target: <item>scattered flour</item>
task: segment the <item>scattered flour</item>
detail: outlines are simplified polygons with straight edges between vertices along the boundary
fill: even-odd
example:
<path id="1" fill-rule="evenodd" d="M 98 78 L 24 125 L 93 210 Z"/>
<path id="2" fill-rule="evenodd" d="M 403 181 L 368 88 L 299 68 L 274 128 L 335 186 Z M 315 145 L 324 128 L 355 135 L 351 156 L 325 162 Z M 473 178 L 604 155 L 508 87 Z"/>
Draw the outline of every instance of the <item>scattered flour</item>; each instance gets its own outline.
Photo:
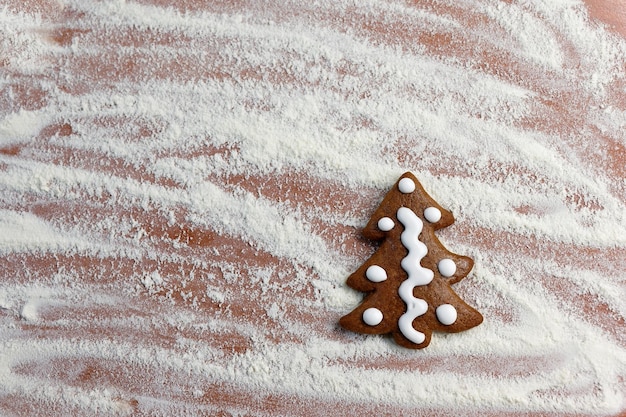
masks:
<path id="1" fill-rule="evenodd" d="M 391 409 L 459 413 L 615 414 L 626 408 L 624 324 L 626 211 L 624 170 L 609 157 L 626 147 L 623 103 L 612 89 L 625 86 L 623 70 L 626 42 L 588 19 L 583 4 L 577 1 L 521 2 L 469 1 L 461 4 L 440 2 L 431 11 L 399 1 L 289 2 L 259 10 L 180 11 L 143 2 L 67 0 L 64 8 L 85 17 L 71 22 L 52 22 L 38 14 L 0 9 L 0 45 L 9 52 L 0 83 L 18 91 L 22 76 L 38 75 L 48 99 L 37 110 L 0 111 L 0 254 L 13 272 L 0 272 L 0 412 L 14 394 L 79 411 L 132 414 L 138 400 L 144 414 L 212 413 L 216 411 L 204 402 L 207 384 L 228 384 L 255 392 L 358 405 L 382 405 Z M 368 255 L 337 243 L 364 224 L 386 190 L 404 170 L 412 170 L 435 199 L 455 213 L 458 222 L 442 235 L 447 247 L 476 259 L 475 271 L 455 289 L 486 315 L 483 325 L 459 335 L 437 335 L 428 350 L 410 353 L 379 337 L 337 336 L 336 319 L 352 309 L 362 297 L 345 287 L 345 279 Z M 137 388 L 72 386 L 47 362 L 89 359 L 139 368 L 156 381 L 165 373 L 173 382 Z M 300 201 L 285 187 L 281 200 L 263 193 L 264 181 L 245 189 L 246 180 L 306 174 L 299 187 L 333 185 L 340 194 L 335 206 L 308 208 L 317 201 Z M 165 236 L 180 222 L 243 242 L 243 247 L 208 247 L 197 250 Z M 422 29 L 418 35 L 440 34 L 443 43 L 468 42 L 449 56 L 433 52 L 413 38 L 384 41 L 374 29 L 378 17 L 389 28 Z M 44 35 L 68 25 L 79 33 L 67 46 L 59 46 Z M 79 207 L 85 213 L 34 214 L 31 210 L 46 203 Z M 610 318 L 595 322 L 580 314 L 580 304 L 587 302 L 605 309 Z M 71 133 L 39 137 L 46 126 L 71 123 Z M 242 287 L 253 288 L 266 304 L 261 311 L 246 306 L 250 296 Z M 466 358 L 467 368 L 454 363 L 421 371 L 414 363 L 446 362 Z M 104 272 L 83 265 L 74 257 L 114 266 Z M 180 294 L 180 304 L 161 303 L 155 294 Z M 218 306 L 215 315 L 194 307 L 203 299 Z M 254 265 L 256 253 L 271 254 L 273 265 Z M 470 47 L 483 49 L 511 66 L 495 64 Z M 77 262 L 75 271 L 54 270 L 54 262 Z M 201 278 L 183 269 L 218 267 Z M 32 293 L 32 282 L 55 285 L 44 293 Z M 180 274 L 162 272 L 165 263 L 180 264 Z M 151 41 L 116 39 L 117 34 L 150 37 Z M 502 364 L 503 369 L 482 369 L 479 361 Z M 45 333 L 51 327 L 68 331 L 63 337 Z M 232 334 L 238 335 L 229 353 L 223 346 Z M 208 254 L 228 258 L 207 266 Z M 24 363 L 33 365 L 33 374 L 21 372 Z M 122 61 L 130 76 L 116 73 Z M 232 413 L 254 414 L 230 405 Z"/>

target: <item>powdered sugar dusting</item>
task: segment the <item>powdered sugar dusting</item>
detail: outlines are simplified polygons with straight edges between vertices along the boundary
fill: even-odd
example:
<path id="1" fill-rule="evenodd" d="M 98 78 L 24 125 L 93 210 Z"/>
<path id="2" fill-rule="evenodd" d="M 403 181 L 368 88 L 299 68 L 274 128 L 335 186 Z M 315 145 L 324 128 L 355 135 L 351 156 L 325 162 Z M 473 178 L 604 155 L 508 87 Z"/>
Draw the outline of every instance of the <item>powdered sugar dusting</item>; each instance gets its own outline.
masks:
<path id="1" fill-rule="evenodd" d="M 362 1 L 253 3 L 183 1 L 170 6 L 161 0 L 10 3 L 0 10 L 0 277 L 0 415 L 51 415 L 343 415 L 418 414 L 494 416 L 509 415 L 615 415 L 626 408 L 626 312 L 625 308 L 626 232 L 625 40 L 589 17 L 585 4 L 571 0 L 541 3 L 481 1 L 447 2 Z M 438 233 L 447 248 L 474 257 L 475 269 L 454 290 L 485 316 L 485 323 L 469 332 L 438 336 L 426 350 L 408 352 L 383 337 L 363 337 L 339 330 L 336 320 L 359 304 L 362 295 L 346 287 L 345 278 L 375 250 L 359 233 L 389 187 L 405 170 L 413 171 L 433 197 L 457 217 L 454 225 Z"/>

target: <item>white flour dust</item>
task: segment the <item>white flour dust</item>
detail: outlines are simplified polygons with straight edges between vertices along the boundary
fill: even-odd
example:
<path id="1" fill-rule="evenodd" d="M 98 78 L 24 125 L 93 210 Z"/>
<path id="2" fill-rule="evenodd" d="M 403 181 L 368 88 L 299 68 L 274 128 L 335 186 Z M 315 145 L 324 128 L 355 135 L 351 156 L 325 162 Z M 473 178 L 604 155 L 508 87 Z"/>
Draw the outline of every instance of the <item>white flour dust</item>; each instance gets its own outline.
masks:
<path id="1" fill-rule="evenodd" d="M 626 183 L 621 153 L 626 149 L 625 74 L 626 41 L 590 19 L 583 4 L 577 1 L 523 2 L 476 1 L 456 2 L 349 1 L 235 5 L 201 5 L 183 10 L 142 1 L 67 1 L 51 10 L 0 8 L 0 254 L 0 414 L 17 415 L 52 403 L 51 413 L 116 414 L 344 415 L 348 412 L 468 414 L 614 415 L 625 408 L 626 349 L 625 328 Z M 406 351 L 385 338 L 341 333 L 336 320 L 354 308 L 363 297 L 345 286 L 345 278 L 366 259 L 373 246 L 357 237 L 387 189 L 405 170 L 413 171 L 433 198 L 455 214 L 456 223 L 438 234 L 447 248 L 475 259 L 475 270 L 454 289 L 485 316 L 485 323 L 465 333 L 433 336 L 433 344 L 423 351 Z M 265 399 L 270 412 L 245 399 L 246 395 Z"/>

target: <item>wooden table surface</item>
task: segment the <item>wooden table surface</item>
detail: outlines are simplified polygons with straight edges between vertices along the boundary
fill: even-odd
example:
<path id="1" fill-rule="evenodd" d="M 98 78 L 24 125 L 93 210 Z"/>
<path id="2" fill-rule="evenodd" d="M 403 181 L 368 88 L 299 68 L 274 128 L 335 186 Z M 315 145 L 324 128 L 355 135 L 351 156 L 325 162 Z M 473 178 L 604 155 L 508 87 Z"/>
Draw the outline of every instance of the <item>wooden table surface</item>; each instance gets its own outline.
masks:
<path id="1" fill-rule="evenodd" d="M 0 7 L 0 414 L 4 416 L 130 415 L 285 416 L 409 415 L 418 416 L 619 416 L 626 408 L 626 2 L 416 1 L 140 1 L 10 0 Z M 359 233 L 399 174 L 411 170 L 438 203 L 454 212 L 456 223 L 437 233 L 448 250 L 474 258 L 475 269 L 453 288 L 486 319 L 479 327 L 459 334 L 435 333 L 430 347 L 419 351 L 397 347 L 389 337 L 357 335 L 339 328 L 338 319 L 358 305 L 364 295 L 345 286 L 345 281 L 377 248 Z"/>

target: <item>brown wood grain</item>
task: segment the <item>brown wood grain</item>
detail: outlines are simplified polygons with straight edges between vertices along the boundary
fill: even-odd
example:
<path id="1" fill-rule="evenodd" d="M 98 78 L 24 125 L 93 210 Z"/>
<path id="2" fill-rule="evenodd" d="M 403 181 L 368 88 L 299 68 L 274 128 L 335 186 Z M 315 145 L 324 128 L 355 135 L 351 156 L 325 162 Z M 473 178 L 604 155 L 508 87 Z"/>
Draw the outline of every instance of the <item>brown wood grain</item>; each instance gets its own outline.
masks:
<path id="1" fill-rule="evenodd" d="M 173 148 L 158 145 L 175 121 L 173 112 L 146 117 L 115 111 L 112 97 L 139 97 L 150 82 L 169 82 L 189 88 L 226 81 L 244 87 L 264 82 L 278 89 L 335 93 L 338 100 L 357 103 L 370 93 L 352 90 L 330 79 L 359 75 L 359 66 L 347 59 L 339 65 L 315 62 L 329 78 L 316 78 L 282 64 L 290 61 L 288 45 L 276 61 L 249 62 L 238 56 L 240 45 L 255 43 L 233 35 L 208 36 L 174 28 L 116 26 L 108 17 L 87 14 L 72 3 L 10 0 L 3 5 L 13 16 L 40 17 L 36 27 L 24 25 L 46 45 L 39 73 L 11 65 L 21 46 L 0 53 L 0 116 L 58 108 L 59 112 L 26 140 L 0 142 L 0 172 L 24 178 L 21 170 L 32 170 L 33 175 L 25 185 L 0 184 L 0 209 L 35 217 L 64 236 L 72 236 L 76 245 L 52 241 L 46 249 L 22 249 L 16 240 L 0 259 L 0 324 L 6 333 L 0 340 L 0 378 L 13 378 L 0 388 L 0 414 L 9 416 L 124 415 L 251 415 L 294 416 L 371 415 L 580 416 L 593 414 L 569 409 L 529 409 L 478 404 L 466 410 L 439 404 L 422 404 L 343 398 L 330 387 L 316 387 L 315 395 L 296 386 L 267 387 L 264 382 L 281 376 L 254 369 L 256 355 L 283 351 L 286 365 L 315 342 L 346 347 L 366 343 L 368 339 L 339 329 L 338 319 L 346 313 L 319 283 L 342 288 L 323 279 L 319 266 L 306 261 L 307 247 L 287 255 L 279 243 L 241 236 L 199 211 L 202 188 L 188 182 L 200 178 L 233 200 L 286 212 L 347 269 L 356 269 L 377 247 L 361 236 L 361 229 L 391 184 L 359 183 L 335 175 L 317 176 L 326 162 L 314 155 L 298 166 L 258 167 L 234 140 L 224 143 L 211 136 L 189 138 L 190 145 Z M 511 35 L 485 12 L 460 3 L 433 1 L 397 2 L 416 13 L 427 13 L 456 22 L 454 28 L 416 27 L 410 13 L 372 16 L 356 6 L 339 15 L 309 2 L 183 1 L 140 0 L 136 4 L 178 11 L 177 17 L 249 15 L 274 24 L 309 21 L 313 26 L 415 56 L 419 54 L 438 62 L 455 62 L 469 70 L 533 92 L 536 98 L 524 113 L 499 102 L 494 124 L 556 138 L 545 146 L 608 184 L 604 195 L 626 205 L 626 141 L 613 130 L 604 131 L 589 119 L 589 109 L 601 106 L 626 114 L 626 78 L 617 76 L 605 85 L 610 92 L 600 98 L 569 83 L 590 77 L 574 43 L 552 26 L 568 71 L 553 71 L 492 40 Z M 494 325 L 512 329 L 523 320 L 510 295 L 489 284 L 489 279 L 527 280 L 571 317 L 626 350 L 626 319 L 601 286 L 590 292 L 588 284 L 569 280 L 566 269 L 609 277 L 612 287 L 625 292 L 626 246 L 549 240 L 533 231 L 510 229 L 468 218 L 466 209 L 457 214 L 457 223 L 437 235 L 451 251 L 465 254 L 469 249 L 478 266 L 457 288 Z M 509 355 L 469 353 L 408 357 L 381 342 L 387 351 L 357 356 L 306 358 L 323 369 L 364 371 L 456 375 L 490 383 L 560 372 L 569 366 L 567 353 L 522 351 Z M 514 176 L 520 185 L 563 192 L 562 208 L 569 213 L 600 213 L 603 202 L 576 182 L 561 182 L 548 172 L 535 172 L 522 161 L 478 160 L 479 154 L 463 158 L 436 147 L 416 152 L 422 140 L 417 127 L 414 134 L 383 138 L 391 143 L 384 158 L 449 181 L 468 179 L 496 187 Z M 592 25 L 607 25 L 611 37 L 626 37 L 626 1 L 587 0 Z M 547 399 L 602 395 L 607 385 L 549 387 L 528 394 Z M 372 117 L 353 115 L 337 121 L 336 131 L 383 130 Z M 275 103 L 269 95 L 231 104 L 234 110 L 273 114 Z M 523 203 L 511 209 L 517 220 L 545 217 L 551 208 Z M 454 100 L 471 120 L 490 119 L 487 109 L 456 96 Z M 415 85 L 402 93 L 439 107 L 442 97 Z M 180 168 L 197 174 L 179 177 L 158 167 L 173 160 L 206 165 Z M 623 403 L 612 415 L 624 415 L 626 384 L 623 374 L 609 384 Z M 107 137 L 119 145 L 85 146 L 94 137 Z M 11 46 L 16 32 L 0 30 L 0 40 Z M 500 271 L 489 262 L 496 258 L 515 271 Z M 28 305 L 35 307 L 37 319 L 28 318 Z M 90 106 L 103 108 L 97 116 L 86 109 Z M 149 197 L 158 191 L 172 200 Z M 93 94 L 107 98 L 96 104 Z"/>

